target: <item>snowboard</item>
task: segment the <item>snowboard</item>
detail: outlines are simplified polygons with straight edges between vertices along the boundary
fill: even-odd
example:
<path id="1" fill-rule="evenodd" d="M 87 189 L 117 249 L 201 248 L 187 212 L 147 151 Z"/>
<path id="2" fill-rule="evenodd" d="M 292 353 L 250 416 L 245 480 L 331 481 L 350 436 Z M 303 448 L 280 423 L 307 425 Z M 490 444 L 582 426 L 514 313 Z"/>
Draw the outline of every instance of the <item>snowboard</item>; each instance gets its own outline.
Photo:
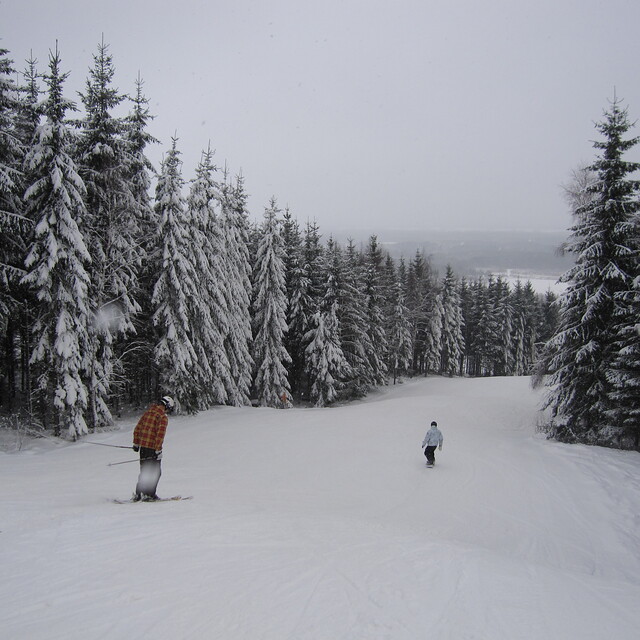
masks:
<path id="1" fill-rule="evenodd" d="M 135 501 L 131 499 L 126 500 L 114 499 L 113 498 L 113 502 L 119 504 L 140 503 L 144 502 L 145 503 L 149 502 L 150 503 L 169 501 L 173 501 L 188 500 L 193 499 L 193 496 L 183 496 L 177 495 L 170 497 L 164 498 L 160 498 L 156 500 L 139 500 Z"/>

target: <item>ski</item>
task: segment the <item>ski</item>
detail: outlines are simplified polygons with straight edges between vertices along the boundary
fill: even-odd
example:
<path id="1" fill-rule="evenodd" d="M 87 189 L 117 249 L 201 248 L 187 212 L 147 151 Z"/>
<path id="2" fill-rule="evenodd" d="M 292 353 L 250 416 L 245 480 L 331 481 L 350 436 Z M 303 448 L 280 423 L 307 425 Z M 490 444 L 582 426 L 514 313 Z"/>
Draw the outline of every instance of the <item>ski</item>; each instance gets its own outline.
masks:
<path id="1" fill-rule="evenodd" d="M 122 504 L 137 503 L 141 502 L 145 503 L 149 502 L 152 503 L 156 502 L 173 501 L 188 500 L 193 499 L 193 496 L 183 496 L 178 495 L 170 497 L 164 498 L 159 498 L 155 500 L 136 500 L 130 499 L 126 500 L 114 499 L 111 501 L 117 504 Z"/>

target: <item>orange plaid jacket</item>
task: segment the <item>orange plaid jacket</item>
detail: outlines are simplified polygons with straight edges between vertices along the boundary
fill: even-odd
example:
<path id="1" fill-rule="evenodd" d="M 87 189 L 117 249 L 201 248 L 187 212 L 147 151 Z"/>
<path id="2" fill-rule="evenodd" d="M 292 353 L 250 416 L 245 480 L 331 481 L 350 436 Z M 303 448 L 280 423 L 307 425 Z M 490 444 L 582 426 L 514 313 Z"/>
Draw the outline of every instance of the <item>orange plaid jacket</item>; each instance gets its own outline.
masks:
<path id="1" fill-rule="evenodd" d="M 138 446 L 152 449 L 158 451 L 162 449 L 164 437 L 168 423 L 168 418 L 164 406 L 160 404 L 156 404 L 151 406 L 141 417 L 134 430 L 133 439 L 133 443 Z"/>

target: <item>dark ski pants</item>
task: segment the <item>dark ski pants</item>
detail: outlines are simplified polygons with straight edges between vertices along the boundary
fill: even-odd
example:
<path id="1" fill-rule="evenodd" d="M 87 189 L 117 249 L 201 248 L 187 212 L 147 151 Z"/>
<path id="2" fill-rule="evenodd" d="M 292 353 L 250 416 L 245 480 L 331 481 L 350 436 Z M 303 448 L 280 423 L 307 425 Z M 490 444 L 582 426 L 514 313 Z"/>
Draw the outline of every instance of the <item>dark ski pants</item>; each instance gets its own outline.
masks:
<path id="1" fill-rule="evenodd" d="M 136 488 L 136 495 L 155 496 L 157 487 L 161 474 L 161 463 L 153 449 L 142 447 L 140 450 L 140 472 Z"/>
<path id="2" fill-rule="evenodd" d="M 427 446 L 424 451 L 424 454 L 429 464 L 434 464 L 435 462 L 435 450 L 437 445 L 433 445 L 435 446 Z"/>

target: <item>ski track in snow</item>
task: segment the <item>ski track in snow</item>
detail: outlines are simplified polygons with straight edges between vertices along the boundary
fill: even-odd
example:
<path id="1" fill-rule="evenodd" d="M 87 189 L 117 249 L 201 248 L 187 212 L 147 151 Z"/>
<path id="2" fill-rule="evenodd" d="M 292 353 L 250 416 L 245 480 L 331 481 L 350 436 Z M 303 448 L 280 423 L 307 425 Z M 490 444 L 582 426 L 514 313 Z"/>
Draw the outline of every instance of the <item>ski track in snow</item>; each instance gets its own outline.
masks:
<path id="1" fill-rule="evenodd" d="M 640 620 L 640 454 L 550 442 L 534 433 L 540 396 L 525 378 L 457 379 L 426 378 L 379 390 L 364 401 L 325 410 L 216 409 L 193 417 L 172 417 L 165 443 L 160 495 L 195 495 L 192 501 L 114 505 L 111 498 L 127 498 L 136 481 L 137 464 L 106 467 L 122 453 L 103 447 L 35 442 L 21 453 L 0 453 L 0 567 L 0 637 L 13 640 L 102 639 L 340 640 L 417 639 L 485 640 L 637 638 Z M 445 440 L 434 469 L 426 469 L 420 443 L 432 418 L 439 421 Z M 127 445 L 135 421 L 125 419 L 115 432 L 90 436 L 96 442 Z"/>

